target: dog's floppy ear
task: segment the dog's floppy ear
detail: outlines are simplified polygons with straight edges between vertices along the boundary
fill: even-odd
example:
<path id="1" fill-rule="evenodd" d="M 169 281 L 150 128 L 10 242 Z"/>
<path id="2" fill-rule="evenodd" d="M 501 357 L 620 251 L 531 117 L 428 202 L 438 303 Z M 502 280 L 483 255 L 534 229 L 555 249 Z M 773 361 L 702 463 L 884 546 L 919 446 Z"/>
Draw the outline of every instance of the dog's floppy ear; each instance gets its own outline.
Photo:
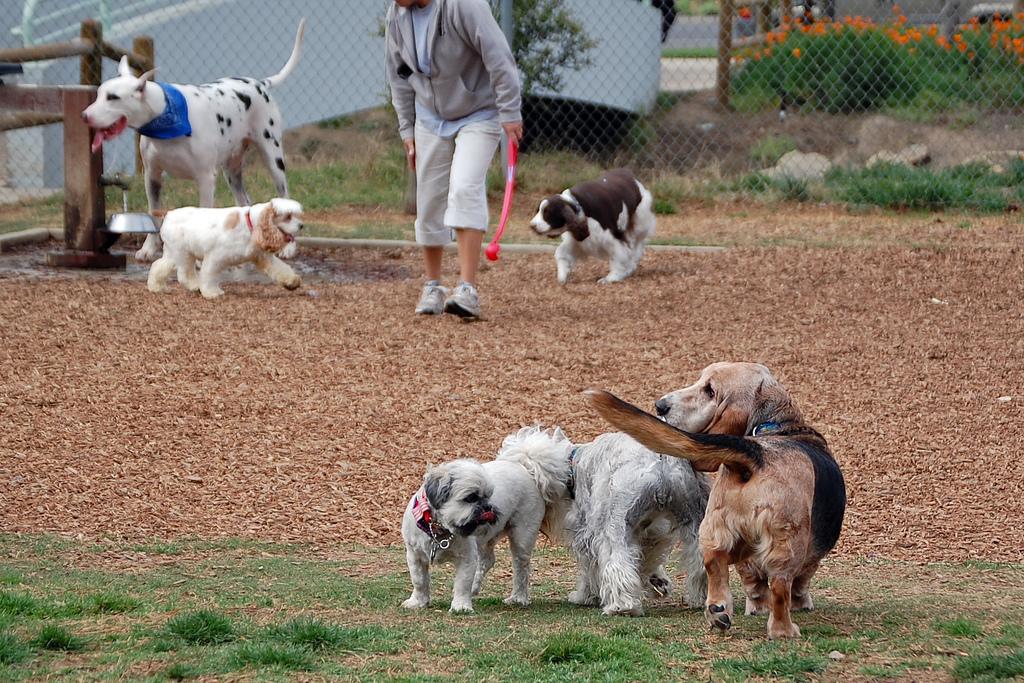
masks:
<path id="1" fill-rule="evenodd" d="M 718 403 L 716 411 L 710 423 L 703 431 L 709 433 L 742 436 L 747 433 L 749 424 L 755 412 L 756 397 L 760 392 L 760 387 L 756 390 L 746 387 L 734 387 L 727 384 L 719 388 Z"/>
<path id="2" fill-rule="evenodd" d="M 253 232 L 253 237 L 259 247 L 269 253 L 275 253 L 284 248 L 287 243 L 286 235 L 276 226 L 277 214 L 272 201 L 263 208 Z"/>
<path id="3" fill-rule="evenodd" d="M 430 469 L 425 476 L 424 481 L 424 489 L 430 506 L 434 509 L 438 509 L 444 505 L 448 500 L 451 494 L 452 482 L 450 473 L 434 469 Z"/>
<path id="4" fill-rule="evenodd" d="M 794 421 L 802 421 L 802 416 L 789 395 L 782 385 L 776 381 L 764 380 L 758 387 L 754 396 L 752 409 L 748 426 L 748 431 L 765 422 L 773 422 L 780 423 Z"/>
<path id="5" fill-rule="evenodd" d="M 590 235 L 588 222 L 585 216 L 580 216 L 572 204 L 565 202 L 562 209 L 566 230 L 571 233 L 577 241 L 582 241 Z"/>

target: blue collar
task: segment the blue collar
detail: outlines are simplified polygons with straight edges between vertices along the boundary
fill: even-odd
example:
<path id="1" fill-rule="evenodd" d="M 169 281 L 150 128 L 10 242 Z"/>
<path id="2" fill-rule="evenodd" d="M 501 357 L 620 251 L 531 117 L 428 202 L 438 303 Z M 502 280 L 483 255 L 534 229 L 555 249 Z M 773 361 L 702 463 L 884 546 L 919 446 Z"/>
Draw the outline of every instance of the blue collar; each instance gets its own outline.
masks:
<path id="1" fill-rule="evenodd" d="M 172 85 L 161 82 L 155 82 L 165 93 L 166 109 L 162 114 L 138 129 L 139 133 L 147 137 L 159 139 L 172 139 L 182 137 L 191 136 L 192 128 L 189 121 L 187 101 L 183 93 Z"/>
<path id="2" fill-rule="evenodd" d="M 754 427 L 750 435 L 754 437 L 761 436 L 767 436 L 772 435 L 781 430 L 781 425 L 778 423 L 769 421 L 761 423 Z"/>

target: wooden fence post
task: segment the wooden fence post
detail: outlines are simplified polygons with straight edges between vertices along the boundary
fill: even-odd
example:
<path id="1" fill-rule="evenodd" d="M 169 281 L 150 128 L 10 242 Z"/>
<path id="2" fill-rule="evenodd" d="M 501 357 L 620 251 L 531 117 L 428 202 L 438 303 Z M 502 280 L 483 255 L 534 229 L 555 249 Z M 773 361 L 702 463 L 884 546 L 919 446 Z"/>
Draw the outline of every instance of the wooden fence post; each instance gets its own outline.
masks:
<path id="1" fill-rule="evenodd" d="M 80 85 L 99 86 L 102 81 L 102 26 L 96 21 L 90 19 L 82 22 L 80 32 L 80 36 L 83 42 L 91 43 L 92 49 L 87 53 L 82 55 L 80 59 Z"/>
<path id="2" fill-rule="evenodd" d="M 95 99 L 95 91 L 88 89 L 69 89 L 63 91 L 64 144 L 64 218 L 66 251 L 47 253 L 47 263 L 52 266 L 96 268 L 125 268 L 126 255 L 107 253 L 103 230 L 106 221 L 104 190 L 100 183 L 103 165 L 102 149 L 94 154 L 91 150 L 91 130 L 81 117 L 81 112 Z"/>
<path id="3" fill-rule="evenodd" d="M 733 0 L 720 0 L 718 47 L 718 57 L 716 87 L 717 104 L 724 110 L 730 110 L 730 69 L 732 53 L 733 14 L 734 10 Z"/>
<path id="4" fill-rule="evenodd" d="M 153 38 L 149 36 L 138 36 L 133 40 L 132 47 L 132 52 L 139 58 L 147 62 L 150 69 L 155 68 L 155 44 Z M 137 132 L 135 135 L 135 166 L 136 174 L 141 175 L 144 171 L 140 148 L 140 143 L 141 137 Z"/>

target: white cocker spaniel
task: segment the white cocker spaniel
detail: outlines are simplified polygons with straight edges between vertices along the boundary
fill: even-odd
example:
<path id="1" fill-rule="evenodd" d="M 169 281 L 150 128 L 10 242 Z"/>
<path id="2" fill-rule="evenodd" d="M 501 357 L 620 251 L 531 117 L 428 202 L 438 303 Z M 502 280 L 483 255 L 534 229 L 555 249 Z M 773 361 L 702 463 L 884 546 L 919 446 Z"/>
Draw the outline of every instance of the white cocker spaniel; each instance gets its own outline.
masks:
<path id="1" fill-rule="evenodd" d="M 219 284 L 221 273 L 226 268 L 250 261 L 261 272 L 289 290 L 297 289 L 302 281 L 293 269 L 276 256 L 278 252 L 295 250 L 295 236 L 303 228 L 301 204 L 293 200 L 276 197 L 269 202 L 246 207 L 216 208 L 186 207 L 168 211 L 159 230 L 164 246 L 164 255 L 151 265 L 147 287 L 154 293 L 165 292 L 170 275 L 176 270 L 178 281 L 190 291 L 198 291 L 209 300 L 225 294 Z M 202 264 L 197 274 L 197 260 Z"/>

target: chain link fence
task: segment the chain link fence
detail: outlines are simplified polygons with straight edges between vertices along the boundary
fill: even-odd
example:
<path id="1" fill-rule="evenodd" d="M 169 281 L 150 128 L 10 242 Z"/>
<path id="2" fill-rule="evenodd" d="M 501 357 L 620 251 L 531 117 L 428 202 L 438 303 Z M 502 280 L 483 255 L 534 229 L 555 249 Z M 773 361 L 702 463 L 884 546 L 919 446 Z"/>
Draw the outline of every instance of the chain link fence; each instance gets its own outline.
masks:
<path id="1" fill-rule="evenodd" d="M 762 2 L 738 0 L 511 0 L 514 46 L 526 87 L 524 155 L 576 156 L 602 166 L 629 164 L 644 172 L 745 191 L 781 191 L 797 198 L 809 193 L 853 202 L 878 189 L 864 181 L 873 177 L 884 187 L 919 182 L 931 187 L 945 183 L 988 208 L 1004 208 L 1020 200 L 1024 151 L 1024 14 L 1011 4 L 974 4 L 966 0 L 916 0 L 894 5 L 885 0 L 807 0 Z M 390 0 L 339 3 L 334 0 L 179 0 L 0 0 L 0 49 L 73 39 L 83 18 L 101 19 L 107 41 L 126 47 L 140 33 L 154 37 L 159 79 L 196 84 L 227 76 L 265 77 L 277 72 L 288 57 L 300 17 L 308 17 L 305 52 L 298 70 L 275 94 L 289 129 L 290 164 L 343 162 L 352 153 L 387 155 L 398 149 L 397 133 L 388 109 L 383 54 L 382 19 Z M 61 126 L 0 131 L 0 191 L 15 194 L 61 186 Z M 16 83 L 78 83 L 77 59 L 28 64 Z M 130 135 L 105 147 L 108 169 L 131 172 L 135 163 Z M 113 77 L 117 65 L 107 61 L 103 77 Z M 503 0 L 491 0 L 497 16 Z"/>

